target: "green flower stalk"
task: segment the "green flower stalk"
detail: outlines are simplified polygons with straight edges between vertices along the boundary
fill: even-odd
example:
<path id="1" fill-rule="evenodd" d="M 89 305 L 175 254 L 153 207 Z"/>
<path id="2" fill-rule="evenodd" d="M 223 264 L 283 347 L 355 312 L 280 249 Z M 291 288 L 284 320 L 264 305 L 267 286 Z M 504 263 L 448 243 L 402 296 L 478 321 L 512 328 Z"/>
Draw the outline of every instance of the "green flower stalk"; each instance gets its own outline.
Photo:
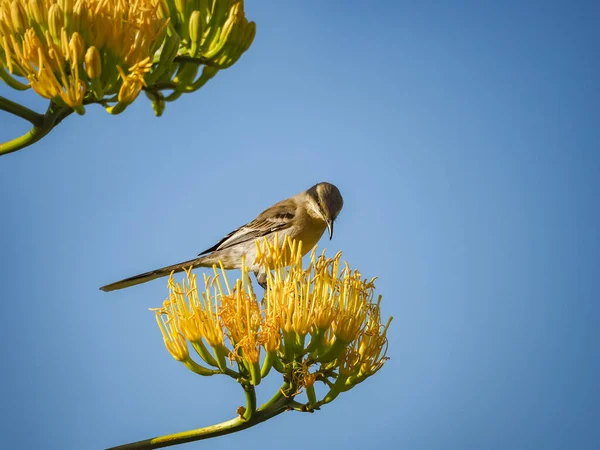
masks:
<path id="1" fill-rule="evenodd" d="M 392 319 L 381 322 L 381 297 L 374 301 L 374 280 L 363 279 L 361 273 L 344 264 L 340 269 L 341 252 L 331 259 L 313 249 L 308 267 L 303 268 L 300 244 L 287 238 L 281 247 L 266 241 L 258 244 L 257 260 L 267 271 L 267 286 L 263 300 L 256 298 L 246 264 L 242 267 L 242 276 L 232 286 L 222 268 L 213 267 L 213 275 L 204 277 L 202 289 L 198 287 L 196 276 L 189 271 L 185 280 L 179 284 L 169 278 L 169 298 L 155 312 L 166 348 L 174 358 L 199 375 L 210 376 L 222 374 L 232 378 L 241 385 L 246 396 L 246 405 L 238 408 L 238 417 L 222 424 L 124 445 L 114 449 L 158 448 L 239 431 L 262 422 L 283 412 L 291 410 L 313 412 L 378 372 L 387 360 L 387 331 Z M 282 377 L 282 386 L 266 404 L 257 408 L 255 388 L 270 374 Z M 326 389 L 315 390 L 316 383 L 322 383 Z"/>
<path id="2" fill-rule="evenodd" d="M 221 70 L 232 66 L 250 46 L 255 36 L 255 24 L 246 20 L 243 0 L 137 0 L 130 2 L 118 0 L 0 0 L 0 80 L 19 92 L 30 88 L 50 102 L 46 113 L 42 115 L 0 96 L 0 108 L 31 122 L 33 127 L 29 134 L 0 145 L 0 155 L 18 150 L 42 138 L 71 113 L 85 114 L 85 105 L 100 104 L 111 114 L 119 114 L 135 101 L 143 89 L 151 100 L 157 117 L 163 113 L 166 102 L 173 101 L 183 94 L 197 91 Z M 171 91 L 166 97 L 162 91 Z"/>

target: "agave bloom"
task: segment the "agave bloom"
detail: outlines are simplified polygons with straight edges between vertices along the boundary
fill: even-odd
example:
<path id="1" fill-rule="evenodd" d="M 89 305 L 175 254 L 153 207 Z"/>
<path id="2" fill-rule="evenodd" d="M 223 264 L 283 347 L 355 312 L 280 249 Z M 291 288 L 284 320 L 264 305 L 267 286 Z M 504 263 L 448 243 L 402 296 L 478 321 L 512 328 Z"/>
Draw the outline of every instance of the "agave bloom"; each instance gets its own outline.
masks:
<path id="1" fill-rule="evenodd" d="M 169 297 L 156 312 L 158 321 L 167 349 L 177 361 L 181 361 L 190 369 L 202 375 L 226 374 L 232 376 L 245 386 L 256 386 L 274 369 L 288 381 L 287 394 L 292 399 L 305 390 L 306 401 L 296 404 L 296 409 L 311 411 L 332 400 L 379 371 L 385 362 L 388 343 L 386 335 L 391 319 L 383 323 L 381 319 L 381 297 L 374 301 L 374 279 L 363 279 L 360 272 L 340 263 L 341 253 L 329 258 L 312 250 L 308 267 L 303 268 L 301 243 L 287 239 L 282 248 L 265 241 L 258 245 L 257 261 L 264 266 L 268 274 L 264 299 L 257 299 L 245 263 L 242 269 L 242 276 L 234 284 L 230 283 L 224 270 L 215 268 L 213 276 L 205 276 L 202 290 L 198 288 L 196 276 L 189 271 L 182 284 L 169 280 Z M 317 381 L 324 383 L 327 393 L 318 400 L 314 386 Z M 192 359 L 188 346 L 195 350 L 196 360 Z"/>
<path id="2" fill-rule="evenodd" d="M 232 65 L 248 48 L 254 39 L 255 25 L 244 17 L 243 0 L 178 0 L 174 2 L 159 0 L 0 0 L 0 78 L 13 88 L 23 90 L 30 87 L 41 96 L 51 100 L 54 105 L 83 113 L 85 104 L 100 103 L 111 113 L 116 114 L 122 111 L 137 98 L 143 88 L 153 102 L 156 114 L 161 115 L 166 100 L 174 100 L 183 93 L 195 91 L 219 71 Z M 162 93 L 165 88 L 174 91 L 166 99 Z M 201 65 L 205 65 L 201 75 L 197 77 Z"/>

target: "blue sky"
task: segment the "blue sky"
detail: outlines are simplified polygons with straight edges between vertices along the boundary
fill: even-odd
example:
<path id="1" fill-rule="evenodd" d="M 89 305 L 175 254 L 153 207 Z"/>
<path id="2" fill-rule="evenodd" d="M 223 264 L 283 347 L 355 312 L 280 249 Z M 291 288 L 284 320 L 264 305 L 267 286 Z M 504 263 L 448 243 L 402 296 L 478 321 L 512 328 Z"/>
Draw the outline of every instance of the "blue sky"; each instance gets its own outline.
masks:
<path id="1" fill-rule="evenodd" d="M 598 3 L 592 2 L 388 2 L 328 1 L 247 1 L 247 16 L 257 22 L 257 39 L 245 56 L 198 92 L 168 105 L 164 117 L 157 119 L 144 97 L 118 118 L 92 106 L 84 117 L 71 117 L 37 145 L 0 159 L 1 248 L 4 323 L 0 332 L 2 358 L 0 431 L 6 448 L 95 449 L 229 420 L 244 399 L 240 387 L 225 377 L 199 378 L 168 355 L 149 307 L 159 306 L 167 292 L 163 280 L 108 294 L 97 287 L 123 277 L 190 258 L 273 203 L 325 180 L 337 184 L 346 200 L 332 241 L 321 241 L 332 254 L 341 249 L 346 260 L 366 276 L 377 276 L 384 314 L 393 316 L 388 363 L 380 373 L 315 414 L 287 413 L 247 431 L 181 448 L 318 449 L 334 448 L 471 449 L 597 449 L 600 445 L 599 331 L 600 254 L 599 63 Z M 0 141 L 25 131 L 26 123 L 0 112 Z M 0 94 L 42 110 L 45 102 L 0 86 Z M 274 384 L 261 389 L 258 400 L 266 400 Z"/>

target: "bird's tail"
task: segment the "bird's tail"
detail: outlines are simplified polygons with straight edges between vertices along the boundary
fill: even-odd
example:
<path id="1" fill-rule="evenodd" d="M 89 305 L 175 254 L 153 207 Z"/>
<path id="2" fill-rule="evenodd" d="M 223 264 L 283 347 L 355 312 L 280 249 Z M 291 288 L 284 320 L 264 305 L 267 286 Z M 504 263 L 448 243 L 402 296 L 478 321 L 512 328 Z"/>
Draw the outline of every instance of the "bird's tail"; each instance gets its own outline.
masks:
<path id="1" fill-rule="evenodd" d="M 158 269 L 137 275 L 100 287 L 100 290 L 107 292 L 121 289 L 144 283 L 148 281 L 162 277 L 167 276 L 173 272 L 181 272 L 192 267 L 190 266 L 197 267 L 201 265 L 204 258 L 198 258 L 190 260 Z"/>

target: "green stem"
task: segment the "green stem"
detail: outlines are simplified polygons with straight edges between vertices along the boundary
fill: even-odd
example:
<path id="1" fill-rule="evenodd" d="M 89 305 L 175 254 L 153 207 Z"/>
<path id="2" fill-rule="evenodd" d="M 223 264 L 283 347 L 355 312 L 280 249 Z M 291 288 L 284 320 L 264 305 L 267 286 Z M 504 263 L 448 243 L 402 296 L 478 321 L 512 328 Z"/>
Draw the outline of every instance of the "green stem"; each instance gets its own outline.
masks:
<path id="1" fill-rule="evenodd" d="M 252 383 L 254 386 L 258 386 L 260 383 L 262 378 L 261 375 L 261 370 L 260 366 L 258 362 L 254 362 L 256 363 L 250 363 L 250 375 Z"/>
<path id="2" fill-rule="evenodd" d="M 261 368 L 261 377 L 264 378 L 267 376 L 271 369 L 273 365 L 273 362 L 276 356 L 275 352 L 267 352 Z"/>
<path id="3" fill-rule="evenodd" d="M 21 91 L 28 90 L 31 86 L 28 84 L 24 84 L 20 82 L 15 79 L 8 73 L 4 69 L 0 60 L 0 79 L 4 81 L 7 85 L 14 89 Z"/>
<path id="4" fill-rule="evenodd" d="M 340 393 L 344 391 L 345 384 L 348 377 L 340 373 L 337 378 L 335 382 L 326 395 L 321 401 L 317 402 L 318 406 L 329 403 L 339 396 Z"/>
<path id="5" fill-rule="evenodd" d="M 33 125 L 39 127 L 43 126 L 44 119 L 44 115 L 38 113 L 26 107 L 0 96 L 0 110 L 2 110 L 10 113 L 24 119 L 28 121 Z"/>
<path id="6" fill-rule="evenodd" d="M 202 366 L 190 359 L 182 361 L 187 368 L 193 372 L 203 376 L 210 376 L 221 373 L 219 370 L 213 370 L 206 368 Z"/>
<path id="7" fill-rule="evenodd" d="M 7 142 L 0 144 L 0 156 L 14 152 L 33 144 L 41 139 L 49 133 L 52 129 L 52 127 L 37 127 L 33 126 L 32 129 L 23 135 L 13 139 Z"/>
<path id="8" fill-rule="evenodd" d="M 290 363 L 294 361 L 295 354 L 294 353 L 296 335 L 294 331 L 285 332 L 284 330 L 283 334 L 285 361 L 286 363 Z"/>
<path id="9" fill-rule="evenodd" d="M 222 345 L 220 346 L 213 347 L 213 350 L 218 367 L 224 372 L 227 370 L 226 356 L 228 351 L 227 348 Z"/>
<path id="10" fill-rule="evenodd" d="M 315 390 L 314 385 L 307 385 L 306 388 L 306 392 L 308 400 L 307 405 L 309 408 L 313 406 L 317 403 L 316 393 Z"/>
<path id="11" fill-rule="evenodd" d="M 201 358 L 208 364 L 214 367 L 219 367 L 216 361 L 209 352 L 202 340 L 192 341 L 192 346 Z"/>
<path id="12" fill-rule="evenodd" d="M 270 400 L 261 406 L 260 410 L 268 409 L 282 401 L 283 399 L 287 399 L 286 395 L 290 390 L 290 384 L 286 382 L 281 387 Z"/>
<path id="13" fill-rule="evenodd" d="M 324 348 L 325 340 L 325 335 L 326 329 L 317 328 L 315 332 L 311 334 L 311 339 L 308 346 L 307 345 L 305 353 L 311 354 L 316 357 Z"/>
<path id="14" fill-rule="evenodd" d="M 338 338 L 337 337 L 335 341 L 323 354 L 316 358 L 316 361 L 322 363 L 327 363 L 332 361 L 340 357 L 349 344 Z"/>
<path id="15" fill-rule="evenodd" d="M 286 369 L 282 362 L 280 358 L 276 357 L 273 361 L 273 366 L 275 369 L 277 371 L 282 374 L 284 374 Z"/>
<path id="16" fill-rule="evenodd" d="M 0 97 L 0 109 L 11 113 L 31 122 L 34 126 L 28 132 L 23 135 L 4 143 L 0 143 L 0 156 L 11 153 L 31 145 L 38 141 L 47 135 L 63 120 L 74 112 L 72 108 L 60 106 L 51 101 L 44 115 L 39 114 L 23 106 L 13 102 L 3 97 Z M 104 100 L 97 100 L 93 98 L 85 98 L 82 105 L 96 104 L 94 103 L 105 104 Z"/>
<path id="17" fill-rule="evenodd" d="M 155 93 L 162 90 L 174 90 L 178 87 L 177 86 L 176 84 L 170 81 L 158 81 L 147 88 L 143 88 L 144 91 L 148 91 L 152 93 Z"/>
<path id="18" fill-rule="evenodd" d="M 283 391 L 289 391 L 289 385 L 285 383 L 275 396 L 253 413 L 249 420 L 239 417 L 214 425 L 197 429 L 153 438 L 109 448 L 108 450 L 144 450 L 160 448 L 201 440 L 233 433 L 252 427 L 293 408 L 293 397 L 287 398 L 283 395 Z"/>
<path id="19" fill-rule="evenodd" d="M 176 56 L 173 61 L 176 62 L 190 62 L 198 64 L 207 65 L 212 65 L 211 61 L 201 57 L 195 57 L 185 56 L 181 55 L 183 56 Z"/>
<path id="20" fill-rule="evenodd" d="M 256 401 L 256 393 L 253 385 L 249 385 L 244 387 L 246 398 L 246 408 L 243 414 L 242 418 L 246 421 L 251 420 L 256 411 L 257 406 Z"/>
<path id="21" fill-rule="evenodd" d="M 0 144 L 0 156 L 14 152 L 33 144 L 49 134 L 56 125 L 73 112 L 72 109 L 62 108 L 51 101 L 46 112 L 43 116 L 39 115 L 42 118 L 40 123 L 34 124 L 30 131 L 21 136 L 4 143 Z M 31 115 L 36 113 L 6 99 L 0 97 L 0 109 L 7 111 L 31 121 L 33 120 L 37 121 L 37 118 Z M 15 105 L 20 107 L 15 110 Z"/>
<path id="22" fill-rule="evenodd" d="M 228 368 L 226 368 L 219 373 L 221 373 L 225 374 L 237 380 L 239 377 L 240 379 L 240 373 Z"/>

